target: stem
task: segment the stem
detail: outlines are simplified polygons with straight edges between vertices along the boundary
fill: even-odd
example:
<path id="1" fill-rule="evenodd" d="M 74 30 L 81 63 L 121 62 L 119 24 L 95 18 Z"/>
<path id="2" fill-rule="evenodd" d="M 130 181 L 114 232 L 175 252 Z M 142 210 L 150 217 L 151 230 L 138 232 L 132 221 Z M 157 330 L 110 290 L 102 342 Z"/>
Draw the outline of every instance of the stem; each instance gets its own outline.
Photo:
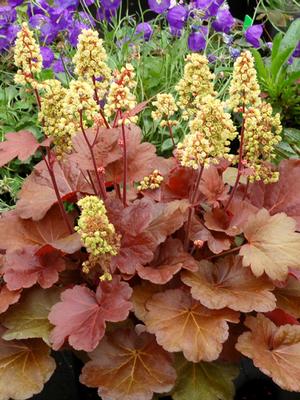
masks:
<path id="1" fill-rule="evenodd" d="M 125 208 L 127 205 L 127 171 L 128 167 L 127 152 L 127 148 L 125 130 L 125 126 L 123 121 L 122 124 L 122 130 L 123 150 L 123 203 Z"/>
<path id="2" fill-rule="evenodd" d="M 241 132 L 241 137 L 240 144 L 239 153 L 238 170 L 236 180 L 233 188 L 230 194 L 230 196 L 227 202 L 225 207 L 225 211 L 227 211 L 239 184 L 240 178 L 242 174 L 242 169 L 243 165 L 242 163 L 243 159 L 244 143 L 244 138 L 245 122 L 245 118 L 243 118 L 243 120 Z M 243 115 L 244 113 L 244 108 L 246 107 L 243 107 Z"/>
<path id="3" fill-rule="evenodd" d="M 60 195 L 55 176 L 53 169 L 52 163 L 50 161 L 50 151 L 47 147 L 48 162 L 43 152 L 42 155 L 43 159 L 47 167 L 52 183 L 58 202 L 61 214 L 70 233 L 71 234 L 75 233 L 74 232 L 67 215 L 61 198 Z"/>
<path id="4" fill-rule="evenodd" d="M 184 244 L 184 248 L 186 251 L 188 250 L 189 240 L 190 231 L 193 213 L 194 213 L 194 205 L 198 190 L 201 180 L 204 169 L 204 165 L 202 165 L 198 171 L 198 175 L 196 181 L 192 194 L 190 204 L 191 202 L 191 205 L 189 209 L 188 218 L 186 227 Z"/>
<path id="5" fill-rule="evenodd" d="M 94 90 L 96 101 L 99 107 L 99 111 L 106 127 L 107 128 L 109 129 L 110 127 L 109 123 L 107 121 L 102 109 L 100 105 L 100 100 L 98 94 L 98 92 L 96 86 L 96 80 L 95 76 L 92 77 L 94 88 Z"/>
<path id="6" fill-rule="evenodd" d="M 170 135 L 172 142 L 172 143 L 175 149 L 176 146 L 173 133 L 172 128 L 172 127 L 169 121 L 167 123 Z"/>
<path id="7" fill-rule="evenodd" d="M 120 188 L 120 185 L 118 184 L 114 184 L 114 188 L 117 196 L 120 200 L 122 200 Z"/>
<path id="8" fill-rule="evenodd" d="M 219 254 L 215 254 L 209 257 L 206 257 L 205 260 L 209 260 L 219 257 L 238 251 L 244 246 L 242 245 L 237 247 L 236 247 L 227 251 L 225 251 Z"/>
<path id="9" fill-rule="evenodd" d="M 87 171 L 87 175 L 88 174 L 91 185 L 95 194 L 96 196 L 97 194 L 97 190 L 93 181 L 90 171 Z"/>
<path id="10" fill-rule="evenodd" d="M 79 112 L 80 118 L 80 124 L 81 130 L 83 134 L 85 140 L 88 146 L 91 156 L 93 165 L 95 172 L 98 185 L 100 190 L 101 196 L 104 200 L 107 198 L 105 186 L 98 172 L 95 158 L 94 154 L 93 149 L 89 141 L 84 128 L 83 123 L 82 111 Z"/>

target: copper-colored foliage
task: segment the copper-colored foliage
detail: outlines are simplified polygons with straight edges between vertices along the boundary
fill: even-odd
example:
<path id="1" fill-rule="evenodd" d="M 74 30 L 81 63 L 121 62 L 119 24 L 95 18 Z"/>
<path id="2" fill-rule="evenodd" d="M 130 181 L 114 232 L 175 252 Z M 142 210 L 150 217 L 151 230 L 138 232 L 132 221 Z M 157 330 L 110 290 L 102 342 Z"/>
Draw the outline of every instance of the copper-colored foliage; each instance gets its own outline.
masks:
<path id="1" fill-rule="evenodd" d="M 21 341 L 17 340 L 6 341 L 0 338 L 0 400 L 24 400 L 30 398 L 35 394 L 39 393 L 43 388 L 44 384 L 50 378 L 56 367 L 55 362 L 50 355 L 50 348 L 42 341 L 37 339 Z"/>
<path id="2" fill-rule="evenodd" d="M 236 347 L 242 354 L 252 359 L 256 367 L 260 368 L 263 373 L 271 377 L 281 388 L 292 391 L 300 391 L 300 325 L 283 325 L 278 327 L 270 320 L 261 314 L 256 317 L 247 317 L 245 324 L 251 331 L 243 333 L 239 338 Z"/>
<path id="3" fill-rule="evenodd" d="M 300 318 L 300 281 L 292 277 L 289 277 L 288 281 L 286 286 L 281 288 L 277 288 L 274 293 L 276 297 L 277 301 L 277 307 L 284 310 L 296 318 Z"/>
<path id="4" fill-rule="evenodd" d="M 99 388 L 99 395 L 104 400 L 151 400 L 153 396 L 153 392 L 160 393 L 164 393 L 170 391 L 174 385 L 176 377 L 176 372 L 172 365 L 170 355 L 161 348 L 156 342 L 154 336 L 147 333 L 136 334 L 134 330 L 124 329 L 120 329 L 106 335 L 100 343 L 96 350 L 89 354 L 91 360 L 84 366 L 80 379 L 82 383 L 88 386 Z"/>
<path id="5" fill-rule="evenodd" d="M 19 299 L 21 294 L 21 290 L 17 290 L 11 291 L 7 288 L 7 285 L 3 285 L 0 289 L 0 313 L 2 313 L 6 311 L 9 307 L 12 304 L 16 303 Z"/>
<path id="6" fill-rule="evenodd" d="M 174 289 L 155 294 L 145 305 L 148 311 L 145 318 L 145 324 L 148 331 L 155 334 L 158 342 L 166 350 L 172 352 L 183 351 L 184 356 L 190 361 L 197 362 L 202 360 L 207 361 L 211 361 L 217 359 L 222 349 L 222 345 L 228 338 L 228 322 L 239 322 L 239 313 L 233 311 L 228 309 L 216 310 L 209 310 L 191 297 L 188 292 L 180 289 Z"/>
<path id="7" fill-rule="evenodd" d="M 61 295 L 61 301 L 53 306 L 48 317 L 50 322 L 55 326 L 50 336 L 54 349 L 57 350 L 62 347 L 67 338 L 70 345 L 77 350 L 81 350 L 90 351 L 94 350 L 105 333 L 106 321 L 117 322 L 126 319 L 132 306 L 129 300 L 133 291 L 126 282 L 121 282 L 119 277 L 115 276 L 112 282 L 101 282 L 98 287 L 96 293 L 84 286 L 75 286 L 71 289 L 65 290 Z"/>
<path id="8" fill-rule="evenodd" d="M 201 261 L 198 272 L 182 271 L 182 281 L 187 285 L 191 287 L 191 293 L 193 297 L 201 302 L 202 304 L 211 309 L 219 309 L 227 307 L 237 311 L 247 312 L 256 311 L 264 312 L 273 310 L 276 305 L 276 298 L 271 292 L 275 287 L 267 277 L 256 278 L 249 269 L 243 267 L 241 257 L 237 256 L 226 256 L 228 257 L 218 259 L 215 264 L 208 261 Z"/>
<path id="9" fill-rule="evenodd" d="M 148 280 L 154 283 L 158 284 L 162 284 L 166 283 L 171 280 L 174 275 L 183 268 L 184 269 L 195 271 L 198 267 L 198 262 L 188 253 L 184 251 L 182 242 L 177 239 L 168 238 L 164 243 L 159 250 L 156 259 L 148 266 L 143 266 L 141 265 L 137 267 L 137 272 L 139 276 L 143 279 Z"/>
<path id="10" fill-rule="evenodd" d="M 242 246 L 240 253 L 243 257 L 243 265 L 250 267 L 255 276 L 261 276 L 264 272 L 271 278 L 275 280 L 285 280 L 287 276 L 289 267 L 300 269 L 300 233 L 295 232 L 296 224 L 295 219 L 288 217 L 285 213 L 281 213 L 271 216 L 267 210 L 262 209 L 255 215 L 250 217 L 244 228 L 244 235 L 249 243 Z"/>
<path id="11" fill-rule="evenodd" d="M 263 207 L 269 210 L 270 214 L 273 215 L 277 213 L 284 212 L 295 219 L 297 223 L 297 229 L 300 230 L 300 181 L 299 177 L 300 173 L 300 160 L 294 160 L 284 160 L 280 163 L 279 170 L 279 181 L 275 184 L 271 184 L 265 185 L 261 182 L 250 185 L 250 189 L 249 194 L 250 200 L 256 207 L 261 208 Z"/>

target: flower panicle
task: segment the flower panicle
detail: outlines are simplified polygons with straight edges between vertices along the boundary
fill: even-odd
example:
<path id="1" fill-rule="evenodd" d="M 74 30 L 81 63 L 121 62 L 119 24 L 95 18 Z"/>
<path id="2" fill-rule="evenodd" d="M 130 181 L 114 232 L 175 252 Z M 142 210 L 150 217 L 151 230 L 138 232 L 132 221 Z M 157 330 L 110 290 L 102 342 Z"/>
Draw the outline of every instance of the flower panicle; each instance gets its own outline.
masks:
<path id="1" fill-rule="evenodd" d="M 154 190 L 159 188 L 164 179 L 163 177 L 158 170 L 154 170 L 149 176 L 144 177 L 144 179 L 142 180 L 137 188 L 139 192 L 140 191 L 147 190 L 147 189 Z"/>
<path id="2" fill-rule="evenodd" d="M 107 216 L 107 212 L 103 201 L 96 196 L 87 196 L 77 202 L 82 211 L 78 221 L 77 227 L 75 229 L 80 235 L 84 245 L 89 253 L 89 260 L 83 264 L 83 272 L 88 273 L 96 264 L 100 264 L 104 272 L 104 276 L 108 276 L 111 257 L 115 256 L 118 254 L 120 246 L 120 235 L 117 234 L 113 224 L 111 224 Z"/>
<path id="3" fill-rule="evenodd" d="M 261 93 L 257 78 L 256 70 L 254 64 L 254 59 L 250 51 L 247 50 L 241 53 L 241 54 L 236 60 L 234 65 L 233 76 L 232 80 L 230 84 L 228 106 L 236 112 L 240 112 L 244 110 L 248 107 L 259 107 L 261 104 Z"/>
<path id="4" fill-rule="evenodd" d="M 67 90 L 62 86 L 60 81 L 54 79 L 43 81 L 41 101 L 41 107 L 38 116 L 43 128 L 45 135 L 52 138 L 55 146 L 55 152 L 58 159 L 62 159 L 64 155 L 69 153 L 72 148 L 72 136 L 76 131 L 76 127 L 74 123 L 64 111 L 64 103 Z"/>
<path id="5" fill-rule="evenodd" d="M 107 59 L 108 59 L 106 51 L 103 45 L 103 40 L 99 38 L 99 35 L 97 31 L 90 29 L 83 29 L 78 38 L 77 52 L 73 58 L 75 69 L 74 71 L 80 80 L 90 80 L 93 84 L 98 96 L 99 100 L 103 99 L 108 89 L 112 76 L 111 70 L 107 64 Z"/>
<path id="6" fill-rule="evenodd" d="M 14 63 L 19 68 L 15 76 L 15 82 L 22 85 L 30 84 L 33 88 L 37 88 L 38 83 L 35 79 L 35 75 L 42 71 L 42 56 L 40 50 L 40 48 L 33 35 L 33 33 L 28 27 L 27 23 L 24 22 L 21 27 L 21 30 L 18 32 L 14 50 Z"/>
<path id="7" fill-rule="evenodd" d="M 179 143 L 176 150 L 176 156 L 182 166 L 197 170 L 202 165 L 207 166 L 210 164 L 218 163 L 219 158 L 224 158 L 231 159 L 230 150 L 230 141 L 234 139 L 238 134 L 231 118 L 230 114 L 224 111 L 224 104 L 219 100 L 210 95 L 203 97 L 201 109 L 197 113 L 194 119 L 190 121 L 189 125 L 190 129 L 190 134 L 186 135 L 182 143 Z"/>
<path id="8" fill-rule="evenodd" d="M 281 141 L 281 137 L 282 127 L 279 113 L 273 115 L 272 105 L 262 101 L 260 108 L 250 107 L 244 113 L 245 124 L 244 131 L 244 158 L 246 166 L 247 166 L 253 170 L 253 174 L 249 178 L 250 182 L 258 181 L 262 180 L 265 184 L 277 182 L 279 178 L 279 174 L 277 171 L 273 171 L 270 164 L 275 157 L 274 147 Z"/>
<path id="9" fill-rule="evenodd" d="M 178 83 L 175 88 L 177 90 L 179 97 L 178 104 L 184 113 L 182 115 L 183 119 L 187 120 L 195 115 L 200 108 L 203 98 L 208 95 L 215 96 L 216 92 L 214 91 L 213 82 L 215 75 L 211 73 L 208 64 L 208 59 L 204 56 L 194 52 L 186 57 L 183 78 Z"/>
<path id="10" fill-rule="evenodd" d="M 112 118 L 118 112 L 120 117 L 121 117 L 123 113 L 134 109 L 137 104 L 136 100 L 136 96 L 132 92 L 135 88 L 137 84 L 134 78 L 135 78 L 134 68 L 131 64 L 127 63 L 120 71 L 114 71 L 114 80 L 111 84 L 109 90 L 106 103 L 104 107 L 104 113 L 108 119 Z M 134 124 L 137 120 L 137 116 L 127 118 L 124 122 L 121 118 L 120 118 L 118 122 L 120 124 L 133 122 Z"/>
<path id="11" fill-rule="evenodd" d="M 168 125 L 170 126 L 174 126 L 178 125 L 178 121 L 176 120 L 171 120 L 171 118 L 175 113 L 178 109 L 176 102 L 174 98 L 171 94 L 163 93 L 161 93 L 156 96 L 157 99 L 152 104 L 156 109 L 151 114 L 153 120 L 158 121 L 160 120 L 160 126 L 164 127 Z"/>

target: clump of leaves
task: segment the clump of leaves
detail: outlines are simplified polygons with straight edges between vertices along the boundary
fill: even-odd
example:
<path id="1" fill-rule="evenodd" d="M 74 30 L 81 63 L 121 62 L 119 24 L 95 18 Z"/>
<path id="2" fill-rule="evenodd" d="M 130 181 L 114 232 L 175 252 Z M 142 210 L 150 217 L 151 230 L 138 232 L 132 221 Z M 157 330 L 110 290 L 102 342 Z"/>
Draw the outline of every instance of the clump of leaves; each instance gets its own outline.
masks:
<path id="1" fill-rule="evenodd" d="M 254 364 L 284 389 L 300 392 L 300 369 L 296 361 L 300 356 L 299 314 L 300 292 L 300 180 L 300 161 L 284 160 L 277 171 L 270 161 L 263 158 L 271 149 L 271 140 L 256 143 L 255 152 L 249 152 L 249 119 L 254 119 L 253 101 L 266 110 L 265 119 L 259 118 L 256 128 L 261 129 L 279 120 L 272 117 L 268 105 L 261 103 L 253 67 L 245 70 L 245 63 L 251 63 L 250 52 L 239 59 L 231 88 L 231 101 L 243 120 L 237 169 L 231 166 L 228 143 L 213 124 L 223 124 L 232 137 L 237 135 L 229 114 L 221 111 L 221 103 L 211 95 L 198 98 L 199 104 L 189 104 L 191 113 L 196 113 L 191 135 L 168 160 L 157 156 L 154 145 L 142 142 L 141 130 L 133 122 L 136 116 L 148 103 L 135 105 L 132 95 L 128 104 L 110 92 L 110 111 L 115 107 L 113 115 L 106 116 L 97 97 L 97 81 L 90 75 L 92 86 L 77 80 L 82 96 L 75 92 L 67 95 L 76 129 L 62 159 L 57 157 L 55 141 L 61 138 L 56 131 L 40 142 L 28 131 L 10 133 L 0 147 L 0 166 L 16 158 L 24 160 L 39 151 L 43 158 L 24 181 L 15 209 L 4 213 L 0 220 L 1 277 L 0 292 L 1 331 L 0 352 L 0 392 L 3 400 L 29 398 L 40 391 L 56 367 L 49 351 L 65 348 L 86 352 L 88 357 L 80 378 L 82 384 L 97 388 L 102 399 L 151 400 L 155 394 L 168 393 L 175 400 L 198 397 L 199 393 L 209 400 L 232 399 L 240 354 L 253 358 Z M 128 65 L 117 73 L 112 88 L 126 94 L 134 86 L 132 68 Z M 43 107 L 42 91 L 46 82 L 37 82 L 33 73 L 24 75 L 34 85 L 38 102 Z M 197 124 L 206 130 L 203 145 L 206 151 L 199 152 Z M 244 75 L 244 88 L 237 86 L 239 67 Z M 209 110 L 211 121 L 203 120 L 202 106 Z M 85 118 L 87 107 L 96 113 L 93 119 Z M 47 127 L 57 128 L 57 119 L 49 120 Z M 215 152 L 214 143 L 226 158 L 219 158 Z M 18 383 L 11 386 L 12 371 Z M 250 80 L 252 90 L 245 92 Z M 188 158 L 188 150 L 197 156 Z M 217 116 L 212 112 L 217 104 Z"/>

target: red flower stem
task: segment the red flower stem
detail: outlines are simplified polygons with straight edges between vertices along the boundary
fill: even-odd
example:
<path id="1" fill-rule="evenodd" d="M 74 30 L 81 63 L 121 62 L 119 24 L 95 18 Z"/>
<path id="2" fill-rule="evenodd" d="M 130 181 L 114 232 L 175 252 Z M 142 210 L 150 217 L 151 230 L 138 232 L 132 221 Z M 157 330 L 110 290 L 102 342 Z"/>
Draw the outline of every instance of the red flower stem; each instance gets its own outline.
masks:
<path id="1" fill-rule="evenodd" d="M 243 159 L 244 143 L 245 120 L 245 118 L 244 117 L 243 120 L 241 132 L 241 137 L 240 144 L 239 153 L 238 170 L 236 180 L 233 188 L 230 194 L 230 196 L 225 206 L 225 211 L 227 211 L 231 202 L 238 187 L 239 183 L 242 173 L 242 169 L 243 165 L 242 163 Z M 243 107 L 243 109 L 242 113 L 244 114 L 245 107 Z"/>
<path id="2" fill-rule="evenodd" d="M 250 182 L 249 180 L 249 176 L 247 179 L 247 182 L 244 194 L 242 200 L 245 200 L 247 196 Z"/>
<path id="3" fill-rule="evenodd" d="M 175 149 L 176 146 L 173 133 L 172 128 L 172 127 L 169 121 L 167 123 L 170 135 L 172 142 L 172 143 Z"/>
<path id="4" fill-rule="evenodd" d="M 243 245 L 236 247 L 227 251 L 225 251 L 219 254 L 215 254 L 211 256 L 205 258 L 205 260 L 211 260 L 215 258 L 227 255 L 240 250 L 243 246 Z"/>
<path id="5" fill-rule="evenodd" d="M 97 169 L 97 166 L 93 150 L 92 146 L 89 141 L 84 128 L 83 124 L 83 120 L 82 111 L 79 111 L 80 119 L 80 127 L 83 134 L 85 140 L 87 144 L 91 155 L 92 161 L 96 176 L 97 181 L 101 195 L 102 199 L 106 200 L 105 199 L 107 198 L 105 186 L 103 182 L 101 182 L 101 180 L 103 181 L 102 175 L 100 178 L 100 175 Z M 99 194 L 98 192 L 97 190 L 97 194 Z"/>
<path id="6" fill-rule="evenodd" d="M 117 196 L 120 200 L 122 200 L 120 188 L 120 185 L 118 184 L 114 184 L 114 188 Z"/>
<path id="7" fill-rule="evenodd" d="M 90 171 L 87 171 L 87 175 L 88 174 L 91 185 L 96 196 L 97 196 L 97 190 L 93 181 Z"/>
<path id="8" fill-rule="evenodd" d="M 115 117 L 113 123 L 113 128 L 117 127 L 118 126 L 118 122 L 120 117 L 122 113 L 121 110 L 118 109 L 115 115 Z"/>
<path id="9" fill-rule="evenodd" d="M 98 92 L 96 86 L 96 81 L 95 76 L 92 77 L 94 88 L 95 98 L 97 103 L 99 107 L 99 111 L 102 118 L 107 129 L 111 128 L 106 118 L 100 105 L 100 100 L 98 94 Z"/>
<path id="10" fill-rule="evenodd" d="M 75 233 L 74 232 L 69 220 L 65 209 L 63 203 L 62 199 L 60 195 L 55 176 L 53 169 L 53 166 L 50 160 L 50 150 L 51 149 L 47 148 L 47 153 L 48 161 L 46 158 L 44 154 L 42 152 L 42 156 L 45 163 L 47 167 L 52 183 L 57 199 L 61 214 L 66 225 L 70 233 L 71 234 Z"/>
<path id="11" fill-rule="evenodd" d="M 188 218 L 185 233 L 184 245 L 184 249 L 187 251 L 188 250 L 189 242 L 189 238 L 191 225 L 193 213 L 194 213 L 195 201 L 202 176 L 204 169 L 204 165 L 202 165 L 198 170 L 198 174 L 196 180 L 195 186 L 194 186 L 190 202 L 190 206 L 188 214 Z"/>
<path id="12" fill-rule="evenodd" d="M 123 204 L 125 208 L 127 205 L 127 172 L 128 166 L 127 153 L 127 149 L 126 138 L 124 121 L 122 121 L 122 131 L 123 151 Z"/>

